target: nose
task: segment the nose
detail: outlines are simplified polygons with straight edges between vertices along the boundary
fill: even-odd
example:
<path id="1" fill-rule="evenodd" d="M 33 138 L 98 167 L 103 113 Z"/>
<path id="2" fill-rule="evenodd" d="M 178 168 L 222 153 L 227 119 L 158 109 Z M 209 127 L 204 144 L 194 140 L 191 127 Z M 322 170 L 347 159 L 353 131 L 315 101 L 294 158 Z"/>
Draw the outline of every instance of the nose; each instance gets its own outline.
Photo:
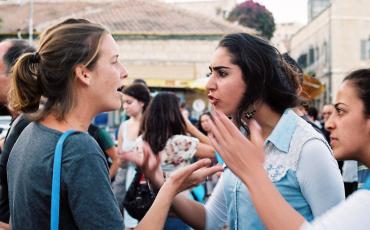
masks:
<path id="1" fill-rule="evenodd" d="M 216 89 L 216 83 L 215 78 L 212 73 L 211 73 L 208 80 L 206 84 L 206 87 L 207 91 L 212 91 Z"/>
<path id="2" fill-rule="evenodd" d="M 125 67 L 121 64 L 121 79 L 124 79 L 128 77 L 128 72 Z"/>
<path id="3" fill-rule="evenodd" d="M 329 131 L 333 131 L 331 130 L 335 129 L 336 125 L 335 124 L 335 117 L 336 117 L 334 113 L 333 113 L 331 114 L 330 114 L 325 123 L 325 129 Z"/>
<path id="4" fill-rule="evenodd" d="M 128 107 L 126 102 L 123 102 L 122 107 L 126 112 L 127 108 Z"/>

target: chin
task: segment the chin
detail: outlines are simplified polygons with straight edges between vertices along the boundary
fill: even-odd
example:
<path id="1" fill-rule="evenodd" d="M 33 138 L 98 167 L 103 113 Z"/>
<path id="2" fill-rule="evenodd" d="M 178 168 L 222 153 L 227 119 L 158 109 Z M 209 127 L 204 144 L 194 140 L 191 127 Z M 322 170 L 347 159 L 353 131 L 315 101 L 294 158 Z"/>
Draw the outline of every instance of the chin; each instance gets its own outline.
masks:
<path id="1" fill-rule="evenodd" d="M 334 156 L 336 160 L 356 160 L 356 155 L 354 153 L 346 151 L 344 151 L 339 148 L 335 148 L 333 149 L 334 153 Z"/>

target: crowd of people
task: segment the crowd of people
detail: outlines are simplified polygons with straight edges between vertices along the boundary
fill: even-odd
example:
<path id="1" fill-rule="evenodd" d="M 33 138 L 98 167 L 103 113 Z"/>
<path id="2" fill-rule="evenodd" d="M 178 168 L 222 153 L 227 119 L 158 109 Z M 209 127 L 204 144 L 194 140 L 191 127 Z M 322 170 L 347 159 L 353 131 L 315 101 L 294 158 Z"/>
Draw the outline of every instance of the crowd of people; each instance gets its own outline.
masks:
<path id="1" fill-rule="evenodd" d="M 357 161 L 370 167 L 370 69 L 359 69 L 348 74 L 338 90 L 334 105 L 324 105 L 320 121 L 317 109 L 305 107 L 299 96 L 302 90 L 302 70 L 288 54 L 282 54 L 264 39 L 244 33 L 228 34 L 220 40 L 209 65 L 210 75 L 206 88 L 211 109 L 200 116 L 198 126 L 191 123 L 183 104 L 173 92 L 160 92 L 152 98 L 146 83 L 139 81 L 129 85 L 124 84 L 128 73 L 120 62 L 118 45 L 108 30 L 101 25 L 82 19 L 69 19 L 48 29 L 41 35 L 39 46 L 35 48 L 20 40 L 7 40 L 0 43 L 0 79 L 8 82 L 1 85 L 1 103 L 11 110 L 14 120 L 3 144 L 0 159 L 0 229 L 50 229 L 54 152 L 59 139 L 68 129 L 77 131 L 66 139 L 63 148 L 60 185 L 59 229 L 221 229 L 226 226 L 231 229 L 367 229 L 370 223 L 367 213 L 370 209 L 370 180 L 366 170 L 357 175 Z M 124 204 L 138 174 L 156 196 L 141 218 L 131 216 Z M 122 106 L 128 118 L 119 126 L 117 148 L 106 132 L 90 123 L 101 112 L 117 110 Z M 206 204 L 194 200 L 192 189 L 206 180 L 211 181 Z M 357 191 L 358 184 L 365 189 Z M 343 167 L 337 164 L 344 160 Z"/>

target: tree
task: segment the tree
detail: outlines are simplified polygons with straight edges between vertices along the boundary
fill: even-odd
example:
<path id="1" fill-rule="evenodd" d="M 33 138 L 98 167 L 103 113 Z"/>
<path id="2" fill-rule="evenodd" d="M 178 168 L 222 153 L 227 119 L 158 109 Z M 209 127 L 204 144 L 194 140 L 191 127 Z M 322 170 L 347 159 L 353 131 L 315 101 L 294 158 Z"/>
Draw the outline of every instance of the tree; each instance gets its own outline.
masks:
<path id="1" fill-rule="evenodd" d="M 271 12 L 264 6 L 257 3 L 252 0 L 248 0 L 236 6 L 230 13 L 227 19 L 232 22 L 238 21 L 240 25 L 256 29 L 258 31 L 262 33 L 260 34 L 270 40 L 275 30 L 275 24 L 273 16 Z"/>

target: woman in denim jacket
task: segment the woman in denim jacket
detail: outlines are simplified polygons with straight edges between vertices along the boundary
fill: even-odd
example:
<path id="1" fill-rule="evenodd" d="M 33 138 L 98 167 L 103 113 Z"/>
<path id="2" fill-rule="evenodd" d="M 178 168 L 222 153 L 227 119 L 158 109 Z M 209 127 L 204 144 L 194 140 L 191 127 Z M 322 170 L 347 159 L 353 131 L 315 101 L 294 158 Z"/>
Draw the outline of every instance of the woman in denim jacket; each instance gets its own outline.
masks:
<path id="1" fill-rule="evenodd" d="M 244 138 L 250 136 L 249 125 L 252 118 L 258 121 L 261 127 L 263 139 L 263 147 L 265 151 L 264 171 L 277 190 L 292 207 L 309 221 L 325 212 L 340 202 L 344 199 L 344 188 L 340 173 L 330 147 L 322 135 L 318 133 L 306 122 L 289 109 L 297 105 L 297 93 L 299 85 L 294 70 L 283 61 L 281 56 L 277 49 L 264 40 L 248 34 L 240 33 L 225 36 L 220 42 L 215 52 L 209 68 L 211 72 L 207 87 L 209 101 L 215 111 L 214 116 L 221 114 L 231 117 L 231 121 L 238 129 L 237 134 Z M 250 192 L 242 181 L 229 169 L 226 161 L 226 168 L 209 200 L 205 206 L 191 201 L 180 195 L 176 196 L 172 204 L 172 210 L 187 223 L 197 229 L 221 229 L 225 223 L 232 229 L 261 229 L 265 228 L 253 204 Z M 224 143 L 211 135 L 215 147 L 221 151 Z M 152 176 L 153 184 L 161 185 L 160 181 Z M 219 126 L 219 134 L 224 137 L 224 128 Z M 243 150 L 244 146 L 239 146 L 238 151 Z M 264 203 L 268 208 L 271 203 Z M 243 158 L 238 161 L 244 162 Z"/>

